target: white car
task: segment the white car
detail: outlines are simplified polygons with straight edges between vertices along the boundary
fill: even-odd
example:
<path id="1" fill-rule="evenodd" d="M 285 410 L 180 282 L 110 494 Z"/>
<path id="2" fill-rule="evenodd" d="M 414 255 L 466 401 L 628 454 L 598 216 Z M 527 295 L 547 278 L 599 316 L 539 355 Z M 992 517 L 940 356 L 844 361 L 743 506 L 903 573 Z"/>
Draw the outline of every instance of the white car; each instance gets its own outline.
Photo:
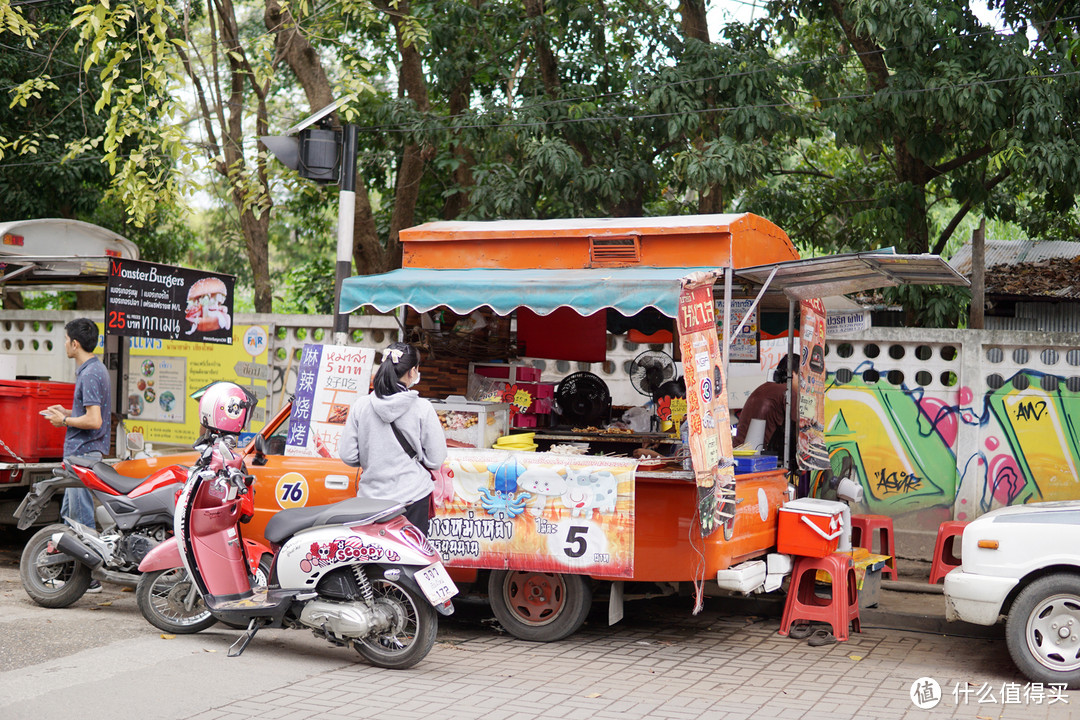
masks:
<path id="1" fill-rule="evenodd" d="M 1074 689 L 1080 688 L 1080 500 L 1011 506 L 992 511 L 969 523 L 964 529 L 961 554 L 962 566 L 953 570 L 945 577 L 946 619 L 986 625 L 994 625 L 1002 614 L 1007 614 L 1006 639 L 1011 657 L 1023 675 L 1035 682 L 1065 684 Z"/>

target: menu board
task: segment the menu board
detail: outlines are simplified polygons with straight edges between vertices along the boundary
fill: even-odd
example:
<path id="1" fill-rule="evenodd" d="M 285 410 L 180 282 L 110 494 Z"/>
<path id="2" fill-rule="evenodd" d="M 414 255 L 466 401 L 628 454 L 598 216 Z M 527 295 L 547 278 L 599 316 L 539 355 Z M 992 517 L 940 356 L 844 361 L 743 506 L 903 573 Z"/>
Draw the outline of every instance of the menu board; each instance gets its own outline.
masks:
<path id="1" fill-rule="evenodd" d="M 687 396 L 688 441 L 698 494 L 698 511 L 701 536 L 707 537 L 723 526 L 725 539 L 732 538 L 735 509 L 735 488 L 734 465 L 727 398 L 720 348 L 716 328 L 711 275 L 696 273 L 685 281 L 680 295 L 677 321 L 680 337 Z"/>
<path id="2" fill-rule="evenodd" d="M 375 353 L 374 349 L 333 345 L 305 344 L 302 352 L 285 451 L 286 455 L 301 456 L 338 457 L 338 445 L 351 407 L 359 397 L 368 393 L 370 385 Z"/>
<path id="3" fill-rule="evenodd" d="M 233 276 L 128 259 L 110 258 L 106 295 L 106 333 L 119 336 L 227 344 L 232 344 L 233 301 L 235 280 Z"/>
<path id="4" fill-rule="evenodd" d="M 732 338 L 729 344 L 729 359 L 736 361 L 753 361 L 758 359 L 759 349 L 759 338 L 758 310 L 755 306 L 737 336 L 732 337 L 734 332 L 740 325 L 754 303 L 754 299 L 732 299 L 729 326 L 728 336 Z M 718 330 L 723 321 L 722 307 L 718 306 L 717 310 Z"/>
<path id="5" fill-rule="evenodd" d="M 160 356 L 148 357 L 129 354 L 129 385 L 127 413 L 130 418 L 153 422 L 183 423 L 185 419 L 185 398 L 188 393 L 186 379 L 187 358 L 183 356 Z"/>

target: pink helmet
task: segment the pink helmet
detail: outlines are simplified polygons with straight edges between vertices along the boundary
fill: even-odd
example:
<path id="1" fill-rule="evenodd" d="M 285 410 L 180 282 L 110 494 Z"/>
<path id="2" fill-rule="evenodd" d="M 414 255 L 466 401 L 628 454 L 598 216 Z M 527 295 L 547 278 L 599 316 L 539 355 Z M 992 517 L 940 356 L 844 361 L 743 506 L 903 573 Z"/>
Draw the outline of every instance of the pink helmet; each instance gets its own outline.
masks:
<path id="1" fill-rule="evenodd" d="M 251 408 L 255 406 L 257 400 L 249 391 L 234 383 L 226 381 L 217 381 L 205 387 L 193 395 L 199 402 L 199 417 L 201 425 L 210 430 L 225 433 L 239 434 L 245 425 Z"/>

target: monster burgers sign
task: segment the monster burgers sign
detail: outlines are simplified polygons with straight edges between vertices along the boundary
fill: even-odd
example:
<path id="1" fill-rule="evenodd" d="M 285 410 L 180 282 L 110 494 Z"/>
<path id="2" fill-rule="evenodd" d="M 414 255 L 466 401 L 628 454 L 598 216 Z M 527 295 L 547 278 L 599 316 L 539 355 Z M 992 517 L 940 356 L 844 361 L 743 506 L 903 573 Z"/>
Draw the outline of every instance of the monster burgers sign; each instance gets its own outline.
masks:
<path id="1" fill-rule="evenodd" d="M 233 276 L 127 259 L 111 258 L 109 262 L 108 284 L 106 294 L 106 333 L 120 336 L 232 344 L 233 293 L 235 281 Z"/>

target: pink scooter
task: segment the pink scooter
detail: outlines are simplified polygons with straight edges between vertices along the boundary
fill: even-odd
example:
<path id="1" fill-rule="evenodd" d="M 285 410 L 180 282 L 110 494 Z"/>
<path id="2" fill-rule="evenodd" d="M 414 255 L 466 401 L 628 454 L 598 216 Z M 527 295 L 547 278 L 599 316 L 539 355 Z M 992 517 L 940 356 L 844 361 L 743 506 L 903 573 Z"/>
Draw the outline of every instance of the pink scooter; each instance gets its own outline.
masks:
<path id="1" fill-rule="evenodd" d="M 369 663 L 388 668 L 409 668 L 424 658 L 432 647 L 437 633 L 438 615 L 453 613 L 452 597 L 458 592 L 436 553 L 422 533 L 404 518 L 404 506 L 396 502 L 354 498 L 330 505 L 282 510 L 269 521 L 264 534 L 275 552 L 268 588 L 253 588 L 245 562 L 240 523 L 252 480 L 226 436 L 213 439 L 191 470 L 178 499 L 174 527 L 179 554 L 212 616 L 228 624 L 248 628 L 230 649 L 229 656 L 240 655 L 261 627 L 308 628 L 337 646 L 352 645 Z"/>

